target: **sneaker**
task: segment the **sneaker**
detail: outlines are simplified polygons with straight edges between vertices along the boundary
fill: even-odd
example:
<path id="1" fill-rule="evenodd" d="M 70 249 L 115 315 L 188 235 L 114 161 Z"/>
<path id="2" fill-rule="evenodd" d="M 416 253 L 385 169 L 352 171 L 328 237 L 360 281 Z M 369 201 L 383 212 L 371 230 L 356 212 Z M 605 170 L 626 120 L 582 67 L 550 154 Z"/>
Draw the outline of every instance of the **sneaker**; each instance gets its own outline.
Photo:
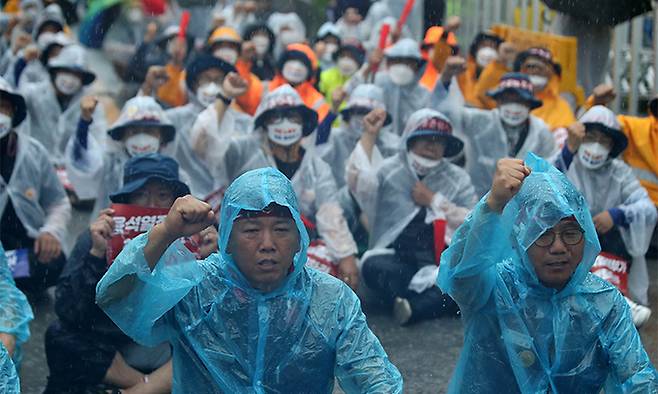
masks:
<path id="1" fill-rule="evenodd" d="M 631 310 L 632 319 L 635 326 L 639 328 L 646 323 L 649 319 L 651 315 L 651 309 L 643 305 L 636 303 L 627 297 L 625 299 L 629 306 Z"/>
<path id="2" fill-rule="evenodd" d="M 410 304 L 408 300 L 400 297 L 396 297 L 394 303 L 393 310 L 393 314 L 395 318 L 399 325 L 404 325 L 409 322 L 410 318 L 411 318 L 412 312 Z"/>

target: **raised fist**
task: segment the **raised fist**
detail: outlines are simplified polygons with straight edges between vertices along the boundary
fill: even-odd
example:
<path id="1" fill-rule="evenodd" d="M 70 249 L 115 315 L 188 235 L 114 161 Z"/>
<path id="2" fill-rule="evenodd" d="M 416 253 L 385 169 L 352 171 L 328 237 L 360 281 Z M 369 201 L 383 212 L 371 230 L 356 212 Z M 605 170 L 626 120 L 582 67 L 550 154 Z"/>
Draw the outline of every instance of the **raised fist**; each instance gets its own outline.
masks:
<path id="1" fill-rule="evenodd" d="M 530 168 L 526 167 L 523 161 L 519 159 L 505 158 L 498 161 L 492 184 L 492 187 L 487 199 L 487 203 L 490 209 L 497 212 L 502 212 L 505 206 L 519 191 L 525 178 L 529 176 L 531 171 Z"/>

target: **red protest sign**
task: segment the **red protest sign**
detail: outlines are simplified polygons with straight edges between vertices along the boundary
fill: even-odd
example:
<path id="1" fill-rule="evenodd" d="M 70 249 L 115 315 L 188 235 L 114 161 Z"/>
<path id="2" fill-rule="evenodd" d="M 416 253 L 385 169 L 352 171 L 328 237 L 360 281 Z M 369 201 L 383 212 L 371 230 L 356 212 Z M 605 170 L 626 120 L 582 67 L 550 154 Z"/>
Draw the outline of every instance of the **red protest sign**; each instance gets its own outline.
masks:
<path id="1" fill-rule="evenodd" d="M 628 273 L 629 265 L 627 261 L 620 257 L 610 253 L 605 252 L 601 252 L 597 257 L 590 271 L 595 275 L 603 279 L 616 286 L 624 295 L 628 295 Z"/>
<path id="2" fill-rule="evenodd" d="M 108 266 L 112 264 L 127 242 L 140 235 L 148 231 L 154 226 L 164 221 L 169 209 L 165 208 L 151 208 L 134 205 L 124 204 L 112 204 L 111 207 L 114 211 L 114 218 L 115 227 L 107 249 L 107 256 Z M 198 243 L 191 237 L 184 240 L 185 246 L 193 253 L 198 254 Z"/>

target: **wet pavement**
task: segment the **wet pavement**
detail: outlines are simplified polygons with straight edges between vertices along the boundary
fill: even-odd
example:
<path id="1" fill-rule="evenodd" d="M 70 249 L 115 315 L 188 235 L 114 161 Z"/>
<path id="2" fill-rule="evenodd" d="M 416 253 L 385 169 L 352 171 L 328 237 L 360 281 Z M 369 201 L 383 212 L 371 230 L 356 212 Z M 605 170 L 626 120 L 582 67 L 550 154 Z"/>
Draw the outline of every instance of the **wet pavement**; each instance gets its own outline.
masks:
<path id="1" fill-rule="evenodd" d="M 460 320 L 455 318 L 447 318 L 424 322 L 410 327 L 401 327 L 396 324 L 386 309 L 381 306 L 365 291 L 363 297 L 363 305 L 369 324 L 382 343 L 392 361 L 399 369 L 404 377 L 406 393 L 440 393 L 445 392 L 462 345 L 463 332 Z M 55 318 L 52 302 L 54 289 L 50 289 L 50 299 L 33 301 L 35 319 L 31 325 L 32 336 L 26 345 L 21 373 L 22 390 L 26 394 L 42 393 L 48 373 L 43 347 L 43 337 L 48 326 Z M 650 300 L 655 309 L 650 321 L 640 331 L 643 342 L 654 364 L 658 366 L 658 260 L 654 258 L 649 260 L 649 269 L 651 280 Z M 78 214 L 72 226 L 74 233 L 82 231 L 87 226 L 87 217 L 83 214 Z"/>

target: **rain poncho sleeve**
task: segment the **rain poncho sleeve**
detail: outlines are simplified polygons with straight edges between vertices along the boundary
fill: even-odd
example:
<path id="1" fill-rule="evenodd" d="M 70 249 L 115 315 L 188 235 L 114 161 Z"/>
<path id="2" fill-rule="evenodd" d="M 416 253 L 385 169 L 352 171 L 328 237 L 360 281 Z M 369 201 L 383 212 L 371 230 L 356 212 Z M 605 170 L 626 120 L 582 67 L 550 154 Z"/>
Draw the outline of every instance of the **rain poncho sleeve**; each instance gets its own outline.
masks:
<path id="1" fill-rule="evenodd" d="M 4 249 L 0 246 L 0 301 L 0 332 L 15 336 L 17 345 L 14 360 L 18 363 L 21 357 L 20 350 L 20 346 L 27 341 L 30 335 L 29 323 L 33 318 L 32 310 L 25 295 L 21 291 L 17 289 L 8 264 Z"/>
<path id="2" fill-rule="evenodd" d="M 379 184 L 377 173 L 383 162 L 384 158 L 376 147 L 374 147 L 370 159 L 359 141 L 346 161 L 346 171 L 345 175 L 348 189 L 368 218 L 373 218 L 375 213 L 375 207 L 377 200 L 377 192 Z"/>
<path id="3" fill-rule="evenodd" d="M 20 394 L 20 383 L 19 378 L 11 358 L 2 343 L 0 343 L 0 390 L 6 394 Z"/>
<path id="4" fill-rule="evenodd" d="M 601 249 L 585 198 L 568 181 L 564 175 L 533 154 L 524 159 L 533 172 L 524 181 L 521 189 L 500 214 L 489 210 L 484 197 L 454 236 L 452 245 L 443 253 L 438 281 L 439 287 L 457 301 L 464 316 L 465 343 L 448 392 L 452 393 L 480 391 L 484 386 L 493 391 L 529 393 L 546 392 L 599 393 L 604 386 L 607 392 L 650 392 L 658 389 L 658 374 L 650 361 L 632 321 L 629 309 L 620 293 L 611 285 L 588 272 Z M 538 278 L 527 251 L 538 237 L 561 220 L 573 216 L 584 231 L 582 259 L 564 288 L 558 290 L 544 286 Z"/>
<path id="5" fill-rule="evenodd" d="M 141 344 L 152 345 L 168 340 L 173 347 L 174 371 L 172 392 L 303 392 L 332 393 L 336 377 L 345 393 L 401 393 L 402 378 L 367 325 L 357 297 L 345 284 L 330 276 L 305 267 L 309 239 L 298 209 L 294 189 L 285 176 L 271 167 L 246 172 L 228 187 L 222 205 L 220 225 L 219 251 L 202 261 L 195 260 L 179 241 L 169 247 L 151 273 L 142 252 L 150 233 L 142 235 L 129 242 L 97 286 L 97 303 L 124 332 Z M 226 251 L 234 220 L 242 209 L 261 210 L 273 202 L 289 208 L 299 234 L 299 252 L 295 255 L 290 272 L 278 288 L 266 293 L 253 288 L 232 257 Z"/>
<path id="6" fill-rule="evenodd" d="M 490 297 L 496 281 L 496 266 L 503 255 L 502 251 L 492 248 L 491 235 L 499 231 L 500 221 L 500 216 L 488 208 L 485 195 L 462 224 L 454 235 L 450 246 L 451 252 L 448 257 L 442 259 L 439 280 L 439 287 L 453 298 L 459 305 L 463 312 L 465 309 L 474 313 L 485 305 Z"/>
<path id="7" fill-rule="evenodd" d="M 203 271 L 191 253 L 178 241 L 168 248 L 151 272 L 145 258 L 143 249 L 148 240 L 149 232 L 134 239 L 126 245 L 108 271 L 98 283 L 96 290 L 96 302 L 125 333 L 139 343 L 146 346 L 154 346 L 168 340 L 172 340 L 176 334 L 167 313 L 203 278 Z"/>

